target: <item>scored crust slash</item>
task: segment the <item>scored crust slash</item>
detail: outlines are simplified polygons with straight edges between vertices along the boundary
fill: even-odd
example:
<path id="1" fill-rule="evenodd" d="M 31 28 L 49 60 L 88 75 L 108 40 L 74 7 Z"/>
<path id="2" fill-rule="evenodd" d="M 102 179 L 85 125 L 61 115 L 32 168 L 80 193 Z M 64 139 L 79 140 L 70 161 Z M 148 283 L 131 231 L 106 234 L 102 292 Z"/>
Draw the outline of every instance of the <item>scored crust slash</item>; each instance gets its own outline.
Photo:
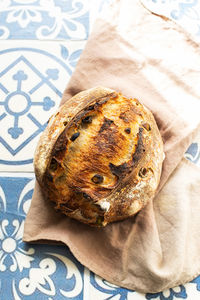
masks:
<path id="1" fill-rule="evenodd" d="M 36 149 L 34 162 L 36 178 L 40 185 L 45 196 L 55 203 L 55 208 L 66 215 L 87 224 L 100 227 L 112 222 L 124 219 L 134 215 L 146 205 L 148 201 L 154 197 L 160 179 L 163 157 L 163 145 L 160 133 L 151 112 L 136 99 L 128 99 L 121 94 L 107 88 L 97 87 L 79 93 L 66 102 L 50 119 L 47 127 L 41 136 Z"/>

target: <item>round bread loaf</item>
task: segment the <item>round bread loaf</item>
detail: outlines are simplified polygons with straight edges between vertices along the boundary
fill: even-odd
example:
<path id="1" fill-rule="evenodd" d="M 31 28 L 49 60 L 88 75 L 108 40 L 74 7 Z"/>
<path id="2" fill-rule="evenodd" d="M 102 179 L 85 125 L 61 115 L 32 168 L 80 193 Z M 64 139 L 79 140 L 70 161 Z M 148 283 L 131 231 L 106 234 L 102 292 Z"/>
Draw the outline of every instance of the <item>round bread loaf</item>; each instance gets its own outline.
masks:
<path id="1" fill-rule="evenodd" d="M 35 154 L 34 164 L 36 177 L 46 197 L 55 203 L 55 208 L 66 215 L 87 224 L 100 227 L 114 221 L 121 220 L 134 215 L 145 206 L 148 201 L 153 198 L 159 183 L 163 158 L 163 145 L 160 133 L 151 112 L 136 99 L 128 99 L 121 94 L 107 88 L 98 87 L 79 93 L 66 102 L 50 119 L 47 127 L 41 136 Z"/>

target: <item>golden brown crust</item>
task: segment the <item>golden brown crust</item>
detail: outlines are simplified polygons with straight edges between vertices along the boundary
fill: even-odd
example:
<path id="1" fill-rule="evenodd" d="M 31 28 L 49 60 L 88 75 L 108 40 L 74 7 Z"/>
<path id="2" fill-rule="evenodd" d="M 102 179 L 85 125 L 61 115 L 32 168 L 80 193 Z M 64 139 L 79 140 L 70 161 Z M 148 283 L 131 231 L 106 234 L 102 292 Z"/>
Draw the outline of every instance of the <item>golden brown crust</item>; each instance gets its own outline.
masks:
<path id="1" fill-rule="evenodd" d="M 47 197 L 56 203 L 56 209 L 73 218 L 94 226 L 104 226 L 108 223 L 126 218 L 133 215 L 141 209 L 154 195 L 159 182 L 163 158 L 163 146 L 160 134 L 152 114 L 137 99 L 128 99 L 119 93 L 109 89 L 99 87 L 79 93 L 65 103 L 51 119 L 39 142 L 36 150 L 34 162 L 36 177 Z"/>

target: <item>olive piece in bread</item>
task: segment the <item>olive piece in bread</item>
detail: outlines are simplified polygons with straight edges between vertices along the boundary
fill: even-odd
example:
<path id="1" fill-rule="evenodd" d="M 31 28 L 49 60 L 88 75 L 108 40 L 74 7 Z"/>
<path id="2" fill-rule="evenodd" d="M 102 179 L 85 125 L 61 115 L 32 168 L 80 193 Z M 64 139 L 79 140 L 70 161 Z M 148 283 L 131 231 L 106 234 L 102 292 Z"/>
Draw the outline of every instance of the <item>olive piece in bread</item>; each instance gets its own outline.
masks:
<path id="1" fill-rule="evenodd" d="M 113 90 L 101 87 L 97 87 L 79 93 L 64 103 L 50 119 L 47 127 L 41 136 L 35 152 L 34 164 L 36 177 L 45 196 L 55 203 L 55 208 L 63 214 L 87 224 L 100 227 L 112 222 L 124 219 L 133 215 L 140 211 L 155 194 L 160 179 L 163 157 L 163 145 L 161 136 L 152 113 L 134 97 L 129 99 Z"/>

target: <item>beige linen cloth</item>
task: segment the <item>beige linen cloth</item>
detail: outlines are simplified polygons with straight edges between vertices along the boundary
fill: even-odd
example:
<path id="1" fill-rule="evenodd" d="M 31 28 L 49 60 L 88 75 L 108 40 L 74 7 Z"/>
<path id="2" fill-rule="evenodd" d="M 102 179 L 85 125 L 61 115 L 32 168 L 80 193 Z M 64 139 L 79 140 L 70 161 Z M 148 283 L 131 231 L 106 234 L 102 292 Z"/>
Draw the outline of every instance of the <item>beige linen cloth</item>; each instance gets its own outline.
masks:
<path id="1" fill-rule="evenodd" d="M 74 73 L 63 95 L 62 104 L 77 92 L 99 85 L 111 88 L 121 92 L 128 97 L 136 97 L 152 111 L 155 117 L 164 141 L 165 158 L 159 191 L 154 199 L 141 211 L 135 216 L 124 221 L 111 224 L 102 229 L 91 228 L 54 211 L 53 204 L 43 198 L 40 188 L 36 182 L 32 203 L 26 219 L 24 233 L 24 241 L 28 242 L 45 241 L 56 241 L 65 243 L 79 261 L 97 274 L 109 281 L 120 286 L 144 292 L 157 292 L 190 281 L 200 273 L 200 169 L 182 157 L 200 126 L 200 46 L 177 25 L 164 17 L 156 15 L 147 10 L 139 1 L 123 0 L 114 2 L 113 7 L 97 20 L 91 35 Z"/>

